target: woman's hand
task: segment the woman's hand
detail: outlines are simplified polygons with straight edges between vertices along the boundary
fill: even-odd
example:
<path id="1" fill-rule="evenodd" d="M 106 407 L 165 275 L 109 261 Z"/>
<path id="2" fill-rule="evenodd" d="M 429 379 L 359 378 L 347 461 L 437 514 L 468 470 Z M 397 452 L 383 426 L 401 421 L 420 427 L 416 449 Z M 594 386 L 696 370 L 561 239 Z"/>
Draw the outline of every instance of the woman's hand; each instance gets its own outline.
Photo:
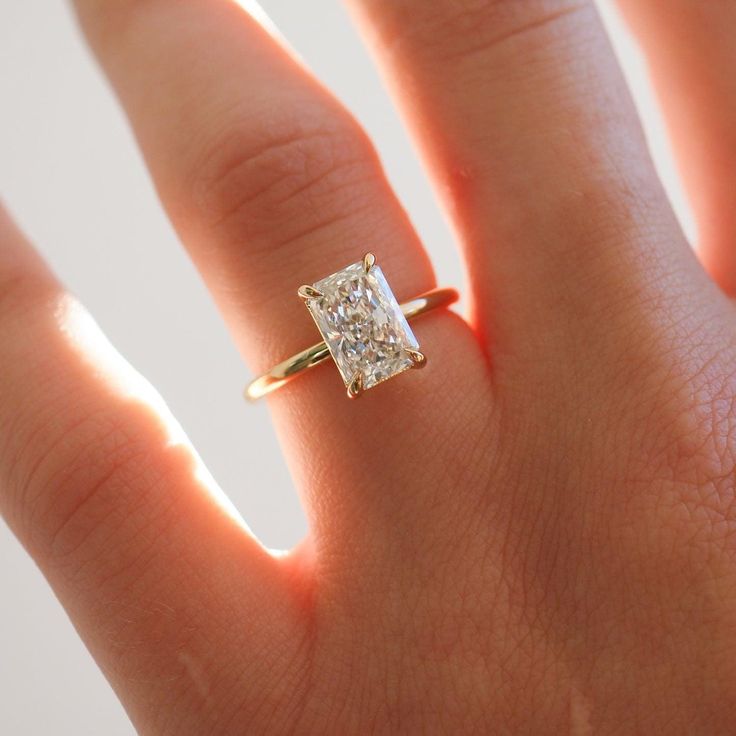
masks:
<path id="1" fill-rule="evenodd" d="M 311 524 L 309 538 L 288 556 L 274 559 L 237 522 L 144 385 L 99 340 L 89 319 L 57 283 L 6 218 L 0 227 L 0 499 L 3 514 L 44 572 L 142 734 L 468 734 L 611 733 L 724 734 L 736 731 L 736 316 L 729 295 L 736 291 L 736 6 L 727 2 L 629 0 L 624 3 L 650 54 L 698 213 L 706 273 L 679 231 L 650 163 L 635 114 L 593 5 L 577 0 L 351 0 L 357 16 L 374 43 L 455 224 L 470 274 L 470 320 L 435 311 L 415 327 L 430 365 L 349 403 L 334 368 L 315 369 L 272 396 L 271 408 Z M 163 202 L 255 373 L 315 341 L 314 326 L 294 290 L 374 251 L 401 301 L 434 286 L 432 268 L 367 139 L 350 116 L 254 19 L 230 0 L 77 0 L 81 23 L 126 108 Z M 267 493 L 253 474 L 252 493 Z"/>

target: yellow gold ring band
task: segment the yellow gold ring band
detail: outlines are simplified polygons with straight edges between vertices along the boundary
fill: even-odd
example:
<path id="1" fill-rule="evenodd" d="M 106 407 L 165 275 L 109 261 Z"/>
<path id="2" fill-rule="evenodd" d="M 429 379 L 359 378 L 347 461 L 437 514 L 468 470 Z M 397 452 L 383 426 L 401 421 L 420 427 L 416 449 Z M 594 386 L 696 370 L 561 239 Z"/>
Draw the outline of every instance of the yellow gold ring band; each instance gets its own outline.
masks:
<path id="1" fill-rule="evenodd" d="M 325 361 L 331 356 L 326 343 L 322 341 L 300 352 L 275 366 L 271 370 L 250 382 L 244 392 L 245 398 L 249 400 L 256 400 L 279 388 L 294 378 L 299 374 Z M 458 292 L 452 288 L 438 288 L 429 291 L 400 305 L 404 315 L 408 320 L 417 317 L 433 309 L 449 306 L 458 300 L 459 296 Z"/>

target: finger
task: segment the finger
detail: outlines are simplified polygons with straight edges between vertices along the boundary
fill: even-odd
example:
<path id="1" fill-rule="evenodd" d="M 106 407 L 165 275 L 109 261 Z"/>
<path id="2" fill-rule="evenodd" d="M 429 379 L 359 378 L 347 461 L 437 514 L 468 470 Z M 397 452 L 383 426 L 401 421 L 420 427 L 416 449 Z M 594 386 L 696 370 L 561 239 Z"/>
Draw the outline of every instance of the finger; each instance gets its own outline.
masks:
<path id="1" fill-rule="evenodd" d="M 602 355 L 591 343 L 631 331 L 633 316 L 627 305 L 651 304 L 650 289 L 696 266 L 658 184 L 631 104 L 593 3 L 555 0 L 469 2 L 465 0 L 351 0 L 361 24 L 373 43 L 413 127 L 463 241 L 472 281 L 474 309 L 480 331 L 492 342 L 496 371 L 512 377 L 540 370 L 548 380 L 552 370 L 569 370 L 583 356 Z M 622 320 L 621 329 L 601 330 L 601 324 L 611 325 Z"/>
<path id="2" fill-rule="evenodd" d="M 0 510 L 16 535 L 34 557 L 141 732 L 162 734 L 166 721 L 179 733 L 212 733 L 210 724 L 228 709 L 258 702 L 263 694 L 245 686 L 237 697 L 220 687 L 241 677 L 279 691 L 283 669 L 275 660 L 297 644 L 296 621 L 281 569 L 246 531 L 199 466 L 199 462 L 151 388 L 113 351 L 76 301 L 62 289 L 4 214 L 0 218 Z M 262 640 L 268 640 L 275 659 L 265 656 Z M 222 652 L 233 653 L 231 662 L 222 662 Z"/>
<path id="3" fill-rule="evenodd" d="M 300 284 L 313 282 L 359 260 L 366 251 L 374 252 L 400 302 L 435 285 L 426 255 L 387 183 L 373 149 L 353 119 L 254 19 L 233 2 L 216 0 L 139 2 L 78 0 L 77 7 L 85 30 L 125 105 L 168 211 L 210 287 L 254 371 L 260 372 L 316 341 L 315 327 L 296 291 Z M 429 427 L 446 427 L 448 435 L 461 420 L 456 409 L 484 378 L 482 358 L 464 322 L 437 312 L 416 324 L 418 338 L 429 359 L 427 370 L 396 378 L 349 405 L 335 369 L 319 368 L 280 389 L 271 402 L 301 489 L 305 491 L 312 532 L 320 536 L 323 529 L 357 547 L 356 536 L 375 536 L 372 519 L 388 534 L 385 509 L 396 509 L 397 499 L 388 492 L 408 474 L 410 461 L 436 473 L 453 447 L 438 448 L 408 432 L 409 449 L 387 440 L 416 415 L 426 416 Z M 414 483 L 401 484 L 402 500 L 414 510 L 427 506 Z M 391 515 L 392 522 L 405 524 L 413 512 Z M 440 445 L 447 437 L 438 430 L 436 441 Z M 375 505 L 368 514 L 363 504 Z"/>
<path id="4" fill-rule="evenodd" d="M 736 168 L 736 21 L 736 4 L 728 1 L 694 2 L 683 0 L 665 3 L 652 0 L 619 0 L 619 4 L 646 52 L 673 137 L 689 196 L 697 218 L 699 247 L 704 264 L 726 293 L 736 296 L 736 186 L 733 181 Z"/>
<path id="5" fill-rule="evenodd" d="M 370 142 L 352 118 L 257 21 L 230 0 L 199 0 L 140 3 L 129 0 L 76 0 L 81 24 L 125 106 L 162 198 L 185 243 L 208 282 L 250 364 L 259 371 L 305 347 L 315 337 L 302 303 L 295 297 L 298 286 L 327 275 L 373 250 L 402 297 L 435 285 L 428 260 L 386 184 Z"/>

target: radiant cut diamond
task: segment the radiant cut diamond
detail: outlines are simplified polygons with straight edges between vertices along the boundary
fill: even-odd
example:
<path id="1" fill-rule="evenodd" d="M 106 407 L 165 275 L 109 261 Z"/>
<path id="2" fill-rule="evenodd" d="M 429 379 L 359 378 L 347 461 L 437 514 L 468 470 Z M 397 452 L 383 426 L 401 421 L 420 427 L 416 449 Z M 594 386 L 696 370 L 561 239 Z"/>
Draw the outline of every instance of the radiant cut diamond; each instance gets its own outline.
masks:
<path id="1" fill-rule="evenodd" d="M 409 351 L 418 350 L 418 343 L 380 268 L 372 264 L 366 272 L 366 264 L 361 261 L 313 284 L 313 288 L 322 295 L 306 299 L 306 303 L 340 372 L 346 386 L 350 386 L 358 375 L 362 377 L 362 388 L 367 389 L 413 366 L 415 362 Z"/>

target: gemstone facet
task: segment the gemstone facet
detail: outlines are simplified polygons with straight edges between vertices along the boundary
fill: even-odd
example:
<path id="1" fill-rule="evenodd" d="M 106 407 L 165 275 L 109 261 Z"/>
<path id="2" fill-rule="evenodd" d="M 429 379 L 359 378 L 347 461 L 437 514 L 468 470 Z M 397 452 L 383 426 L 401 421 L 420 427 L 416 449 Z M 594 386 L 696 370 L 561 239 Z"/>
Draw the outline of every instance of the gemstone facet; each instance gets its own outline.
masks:
<path id="1" fill-rule="evenodd" d="M 380 268 L 365 259 L 312 284 L 312 288 L 320 295 L 312 296 L 300 291 L 347 387 L 354 385 L 357 377 L 362 391 L 413 367 L 415 363 L 409 351 L 418 351 L 418 343 Z"/>

